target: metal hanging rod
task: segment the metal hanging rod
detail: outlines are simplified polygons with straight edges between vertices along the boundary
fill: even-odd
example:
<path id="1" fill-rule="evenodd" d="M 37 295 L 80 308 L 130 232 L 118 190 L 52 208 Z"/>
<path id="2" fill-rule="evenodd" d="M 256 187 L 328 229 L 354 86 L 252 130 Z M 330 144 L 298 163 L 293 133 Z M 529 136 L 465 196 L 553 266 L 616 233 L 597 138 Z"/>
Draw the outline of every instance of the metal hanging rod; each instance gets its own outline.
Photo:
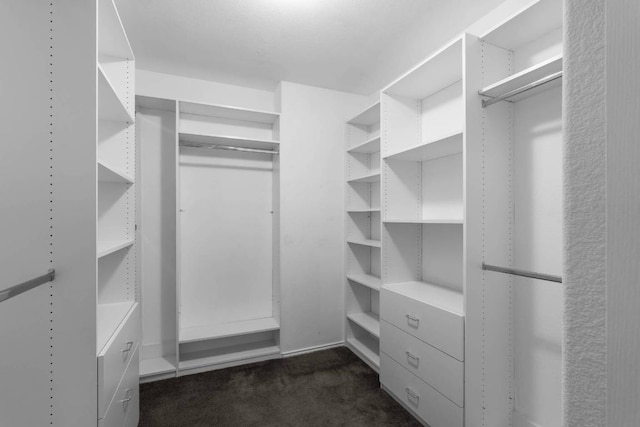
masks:
<path id="1" fill-rule="evenodd" d="M 558 71 L 548 76 L 535 81 L 519 88 L 514 89 L 499 96 L 486 100 L 482 100 L 482 107 L 484 108 L 501 101 L 506 100 L 521 93 L 528 91 L 540 86 L 551 82 L 558 79 L 562 78 L 562 71 Z M 484 96 L 489 96 L 480 91 L 479 90 L 479 95 Z"/>
<path id="2" fill-rule="evenodd" d="M 46 274 L 29 280 L 1 291 L 0 292 L 0 302 L 7 300 L 15 296 L 37 287 L 43 284 L 53 281 L 55 278 L 55 269 L 50 269 Z"/>
<path id="3" fill-rule="evenodd" d="M 562 283 L 562 277 L 540 273 L 517 269 L 497 266 L 486 264 L 483 261 L 482 266 L 482 270 L 486 270 L 519 276 L 537 279 L 554 282 Z"/>
<path id="4" fill-rule="evenodd" d="M 234 151 L 247 152 L 259 153 L 277 155 L 280 153 L 278 151 L 259 149 L 239 147 L 221 145 L 213 144 L 207 144 L 184 142 L 180 141 L 180 145 L 183 146 L 195 148 L 200 148 L 217 149 Z"/>

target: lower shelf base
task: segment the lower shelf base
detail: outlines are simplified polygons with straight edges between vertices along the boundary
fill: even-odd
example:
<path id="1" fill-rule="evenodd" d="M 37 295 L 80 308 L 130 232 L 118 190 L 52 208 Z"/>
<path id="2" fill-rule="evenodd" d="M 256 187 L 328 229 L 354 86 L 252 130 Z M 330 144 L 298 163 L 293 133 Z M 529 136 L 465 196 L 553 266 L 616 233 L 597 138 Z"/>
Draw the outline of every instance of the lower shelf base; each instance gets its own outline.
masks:
<path id="1" fill-rule="evenodd" d="M 265 342 L 257 342 L 228 347 L 199 351 L 191 353 L 181 354 L 181 360 L 179 364 L 178 376 L 197 373 L 212 370 L 272 359 L 281 358 L 280 347 L 274 344 L 265 346 Z"/>
<path id="2" fill-rule="evenodd" d="M 352 351 L 366 363 L 375 371 L 379 373 L 380 365 L 380 357 L 378 353 L 373 350 L 377 346 L 372 342 L 366 342 L 366 338 L 357 338 L 353 337 L 351 338 L 347 338 L 346 343 L 347 347 Z M 372 337 L 369 341 L 373 341 Z"/>

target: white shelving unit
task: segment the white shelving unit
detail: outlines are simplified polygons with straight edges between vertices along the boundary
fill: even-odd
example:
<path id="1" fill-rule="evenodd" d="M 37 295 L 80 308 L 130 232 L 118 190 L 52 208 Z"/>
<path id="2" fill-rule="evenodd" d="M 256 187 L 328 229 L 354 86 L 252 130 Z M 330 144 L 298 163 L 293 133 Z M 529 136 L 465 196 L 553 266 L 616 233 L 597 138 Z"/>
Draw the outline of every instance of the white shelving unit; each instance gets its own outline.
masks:
<path id="1" fill-rule="evenodd" d="M 380 325 L 379 321 L 380 253 L 381 243 L 380 236 L 381 218 L 380 189 L 380 103 L 376 102 L 355 117 L 347 122 L 346 159 L 346 214 L 345 231 L 347 236 L 345 289 L 346 293 L 346 342 L 350 349 L 375 370 L 379 370 L 379 345 Z"/>

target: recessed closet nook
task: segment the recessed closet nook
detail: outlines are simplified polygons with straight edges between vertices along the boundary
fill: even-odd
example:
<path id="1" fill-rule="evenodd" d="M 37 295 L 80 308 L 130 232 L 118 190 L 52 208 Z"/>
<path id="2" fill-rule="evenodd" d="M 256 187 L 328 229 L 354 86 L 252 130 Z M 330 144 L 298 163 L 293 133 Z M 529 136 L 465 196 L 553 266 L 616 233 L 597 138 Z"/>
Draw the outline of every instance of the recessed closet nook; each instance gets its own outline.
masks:
<path id="1" fill-rule="evenodd" d="M 1 169 L 25 190 L 15 209 L 4 210 L 3 239 L 16 244 L 1 251 L 7 286 L 45 274 L 44 285 L 0 303 L 2 382 L 13 387 L 0 386 L 0 424 L 8 426 L 136 426 L 140 421 L 140 385 L 345 346 L 379 376 L 380 388 L 418 422 L 433 427 L 552 427 L 562 425 L 563 239 L 562 219 L 563 131 L 563 13 L 561 0 L 508 0 L 508 6 L 486 15 L 367 96 L 282 81 L 271 91 L 137 68 L 135 43 L 129 43 L 120 0 L 48 1 L 46 7 L 25 0 L 11 2 L 15 19 L 9 24 L 20 38 L 29 34 L 31 43 L 9 53 L 23 65 L 10 71 L 20 84 L 3 86 L 13 104 L 2 107 L 5 116 L 15 118 L 3 131 L 8 142 L 27 132 L 32 143 L 0 158 Z M 30 241 L 46 242 L 33 250 Z M 38 170 L 25 178 L 25 168 Z"/>

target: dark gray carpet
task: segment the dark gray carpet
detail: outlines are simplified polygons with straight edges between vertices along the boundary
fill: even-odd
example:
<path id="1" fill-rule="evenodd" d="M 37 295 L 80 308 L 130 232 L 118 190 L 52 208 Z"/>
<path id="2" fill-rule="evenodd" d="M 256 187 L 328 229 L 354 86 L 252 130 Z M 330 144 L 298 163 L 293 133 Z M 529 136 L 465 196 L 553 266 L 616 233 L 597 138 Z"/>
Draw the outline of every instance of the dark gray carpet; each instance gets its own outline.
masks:
<path id="1" fill-rule="evenodd" d="M 140 387 L 141 409 L 140 427 L 257 426 L 363 426 L 421 426 L 408 413 L 379 387 L 378 375 L 346 348 L 337 348 L 284 359 L 275 360 L 144 384 Z"/>

